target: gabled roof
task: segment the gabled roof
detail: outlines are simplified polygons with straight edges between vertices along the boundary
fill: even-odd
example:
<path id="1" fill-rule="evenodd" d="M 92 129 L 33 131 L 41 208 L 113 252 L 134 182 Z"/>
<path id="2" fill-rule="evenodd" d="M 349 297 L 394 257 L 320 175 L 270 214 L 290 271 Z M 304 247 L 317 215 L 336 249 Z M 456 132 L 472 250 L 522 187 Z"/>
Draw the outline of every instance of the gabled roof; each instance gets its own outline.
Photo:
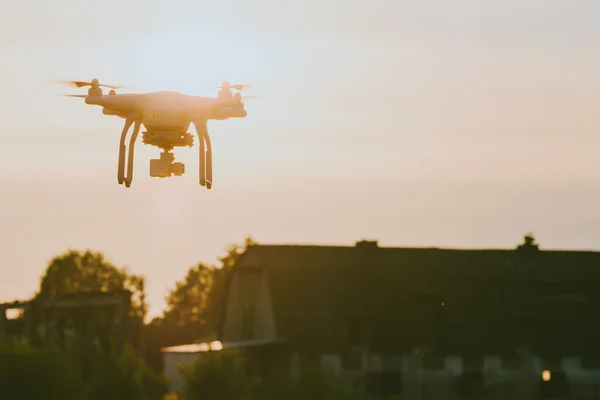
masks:
<path id="1" fill-rule="evenodd" d="M 432 345 L 444 353 L 472 352 L 495 353 L 510 352 L 524 339 L 541 352 L 554 350 L 570 353 L 576 352 L 600 333 L 600 325 L 597 310 L 600 305 L 600 253 L 589 251 L 466 250 L 429 248 L 384 248 L 372 243 L 360 243 L 356 246 L 251 245 L 240 259 L 235 269 L 245 268 L 247 261 L 264 269 L 268 276 L 277 329 L 281 337 L 299 345 L 329 351 L 341 351 L 347 346 L 349 325 L 357 321 L 370 328 L 372 350 L 387 353 L 407 352 L 417 345 Z M 551 309 L 539 300 L 552 293 L 558 294 L 577 292 L 588 300 L 583 304 L 553 304 Z M 519 332 L 517 325 L 529 319 L 534 321 L 533 333 Z M 574 323 L 583 329 L 574 345 L 565 345 L 566 335 L 572 337 L 577 328 Z M 543 329 L 551 326 L 554 330 L 540 340 Z"/>

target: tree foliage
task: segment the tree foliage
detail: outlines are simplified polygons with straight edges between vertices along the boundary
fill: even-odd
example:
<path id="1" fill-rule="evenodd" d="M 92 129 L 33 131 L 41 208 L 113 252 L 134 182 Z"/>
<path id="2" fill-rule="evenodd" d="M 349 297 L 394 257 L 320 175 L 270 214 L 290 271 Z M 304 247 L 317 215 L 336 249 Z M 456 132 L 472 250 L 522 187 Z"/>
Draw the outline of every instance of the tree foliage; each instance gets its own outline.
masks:
<path id="1" fill-rule="evenodd" d="M 102 356 L 99 360 L 95 372 L 85 384 L 84 395 L 85 400 L 125 399 L 138 400 L 161 400 L 169 390 L 168 382 L 161 376 L 155 373 L 138 357 L 131 347 L 127 346 L 119 353 Z"/>
<path id="2" fill-rule="evenodd" d="M 68 398 L 79 398 L 82 387 L 81 376 L 75 362 L 65 354 L 58 351 L 49 349 L 39 350 L 22 341 L 0 343 L 0 391 L 2 398 L 11 399 L 37 399 L 60 400 Z"/>
<path id="3" fill-rule="evenodd" d="M 205 311 L 209 293 L 212 286 L 214 268 L 201 263 L 199 263 L 195 266 L 190 268 L 183 280 L 176 282 L 175 287 L 167 296 L 167 309 L 164 314 L 166 320 L 174 322 L 178 324 L 204 323 Z"/>
<path id="4" fill-rule="evenodd" d="M 251 237 L 246 237 L 242 245 L 233 244 L 229 246 L 226 250 L 225 256 L 219 258 L 220 264 L 221 262 L 220 269 L 227 272 L 230 272 L 234 266 L 241 255 L 247 250 L 249 246 L 257 244 Z"/>
<path id="5" fill-rule="evenodd" d="M 297 400 L 373 400 L 382 398 L 368 394 L 363 390 L 356 390 L 339 386 L 325 376 L 319 364 L 304 364 L 299 379 L 292 378 L 284 371 L 274 373 L 260 378 L 249 373 L 253 369 L 251 363 L 261 361 L 257 359 L 248 359 L 240 352 L 230 349 L 200 353 L 192 365 L 180 368 L 184 383 L 182 392 L 184 400 L 198 400 L 202 399 L 221 400 L 278 400 L 282 399 Z M 390 400 L 394 397 L 385 397 Z"/>
<path id="6" fill-rule="evenodd" d="M 161 400 L 170 388 L 167 381 L 161 376 L 154 373 L 135 353 L 132 349 L 127 347 L 117 353 L 107 354 L 98 357 L 91 375 L 87 378 L 82 372 L 81 360 L 66 352 L 57 348 L 36 349 L 23 341 L 18 342 L 0 342 L 0 397 L 8 399 L 89 400 L 123 399 L 136 400 Z"/>
<path id="7" fill-rule="evenodd" d="M 175 287 L 167 296 L 167 309 L 164 314 L 165 322 L 175 322 L 180 325 L 189 324 L 210 324 L 215 330 L 218 325 L 220 316 L 223 310 L 224 298 L 228 276 L 239 257 L 250 245 L 255 243 L 249 236 L 242 245 L 231 244 L 226 250 L 225 256 L 219 258 L 220 265 L 212 266 L 200 263 L 190 268 L 182 281 L 176 282 Z"/>
<path id="8" fill-rule="evenodd" d="M 119 353 L 88 354 L 74 347 L 69 350 L 35 348 L 25 343 L 14 342 L 9 346 L 0 344 L 0 390 L 5 393 L 13 393 L 4 390 L 16 390 L 14 398 L 40 398 L 57 399 L 68 398 L 88 400 L 118 398 L 158 400 L 167 392 L 168 385 L 164 378 L 151 369 L 128 347 L 113 350 Z M 158 360 L 160 346 L 179 344 L 165 342 L 172 341 L 188 342 L 199 338 L 208 332 L 216 333 L 224 307 L 227 282 L 234 265 L 248 246 L 256 242 L 247 237 L 243 244 L 229 246 L 216 266 L 199 263 L 190 268 L 183 279 L 177 283 L 167 298 L 167 310 L 157 323 L 151 325 L 157 333 L 144 338 L 145 343 L 150 339 L 155 339 Z M 66 295 L 95 292 L 128 291 L 132 293 L 132 317 L 138 320 L 146 315 L 144 278 L 114 265 L 101 252 L 70 250 L 51 259 L 41 278 L 39 290 L 32 301 L 37 304 L 58 299 Z M 247 398 L 248 390 L 253 391 L 254 385 L 243 373 L 243 363 L 233 356 L 198 364 L 188 375 L 189 398 L 200 390 L 212 390 L 215 394 L 216 388 L 225 387 L 221 392 L 226 396 L 216 398 Z M 217 367 L 215 371 L 207 372 L 208 365 Z M 219 373 L 224 374 L 226 379 L 219 378 Z M 52 341 L 38 345 L 49 345 Z"/>
<path id="9" fill-rule="evenodd" d="M 179 368 L 184 379 L 183 400 L 209 399 L 214 400 L 246 400 L 250 398 L 256 384 L 246 373 L 244 359 L 234 352 L 230 351 L 211 351 L 200 354 L 195 363 L 188 367 Z"/>
<path id="10" fill-rule="evenodd" d="M 118 268 L 106 259 L 102 253 L 90 251 L 80 251 L 70 250 L 65 253 L 57 256 L 51 260 L 41 279 L 39 291 L 34 299 L 44 301 L 53 300 L 64 295 L 75 293 L 100 291 L 105 292 L 112 291 L 127 290 L 132 293 L 132 315 L 138 317 L 145 317 L 147 310 L 147 305 L 145 299 L 144 277 L 130 273 L 124 268 Z"/>

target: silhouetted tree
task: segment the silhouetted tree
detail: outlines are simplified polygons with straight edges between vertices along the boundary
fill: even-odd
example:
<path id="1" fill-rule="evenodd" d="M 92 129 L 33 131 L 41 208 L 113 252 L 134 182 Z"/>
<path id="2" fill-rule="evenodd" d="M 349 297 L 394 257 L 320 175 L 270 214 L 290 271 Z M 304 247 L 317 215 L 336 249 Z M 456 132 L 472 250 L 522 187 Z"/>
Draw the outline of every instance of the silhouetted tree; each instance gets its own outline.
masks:
<path id="1" fill-rule="evenodd" d="M 46 349 L 40 350 L 31 346 L 25 341 L 0 341 L 0 399 L 46 399 L 51 400 L 76 399 L 80 398 L 83 382 L 78 364 L 64 353 L 56 349 Z"/>
<path id="2" fill-rule="evenodd" d="M 197 265 L 189 269 L 183 281 L 176 282 L 175 287 L 166 298 L 167 304 L 167 308 L 164 313 L 164 320 L 181 325 L 204 323 L 205 312 L 209 293 L 212 287 L 213 273 L 214 267 L 208 266 L 202 263 L 198 263 Z"/>
<path id="3" fill-rule="evenodd" d="M 192 366 L 180 369 L 184 379 L 183 400 L 207 399 L 216 400 L 246 400 L 252 397 L 251 395 L 257 384 L 246 374 L 245 360 L 237 354 L 231 351 L 219 352 L 212 351 L 201 354 Z"/>
<path id="4" fill-rule="evenodd" d="M 85 394 L 84 399 L 89 400 L 121 399 L 142 400 L 161 400 L 171 387 L 164 378 L 153 371 L 138 357 L 131 347 L 126 346 L 122 351 L 116 354 L 105 355 L 98 360 L 96 369 L 93 374 L 85 383 L 84 390 Z"/>
<path id="5" fill-rule="evenodd" d="M 106 259 L 103 254 L 98 252 L 69 250 L 65 253 L 57 256 L 51 260 L 41 280 L 39 292 L 35 296 L 35 301 L 42 301 L 53 300 L 62 296 L 75 293 L 100 291 L 104 292 L 126 290 L 132 292 L 132 315 L 141 318 L 145 317 L 147 310 L 144 291 L 144 277 L 130 273 L 124 268 L 118 268 Z"/>
<path id="6" fill-rule="evenodd" d="M 209 324 L 216 329 L 223 309 L 225 290 L 228 276 L 239 257 L 250 245 L 255 243 L 249 236 L 242 245 L 231 244 L 226 250 L 226 256 L 219 258 L 220 266 L 210 266 L 203 263 L 199 263 L 189 269 L 182 281 L 177 281 L 175 287 L 167 296 L 167 309 L 163 316 L 165 323 L 175 323 L 180 325 L 189 324 Z"/>

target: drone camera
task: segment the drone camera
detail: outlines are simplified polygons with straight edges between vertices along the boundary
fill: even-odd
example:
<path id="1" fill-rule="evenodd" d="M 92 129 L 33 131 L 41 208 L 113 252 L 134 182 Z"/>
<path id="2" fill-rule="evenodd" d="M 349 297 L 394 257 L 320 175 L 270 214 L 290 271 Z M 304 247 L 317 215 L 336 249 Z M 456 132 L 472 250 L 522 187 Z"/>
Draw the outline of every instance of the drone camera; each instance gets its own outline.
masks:
<path id="1" fill-rule="evenodd" d="M 185 172 L 185 166 L 184 164 L 179 162 L 176 162 L 171 165 L 171 172 L 176 176 L 180 176 L 184 174 Z"/>
<path id="2" fill-rule="evenodd" d="M 185 172 L 185 165 L 180 162 L 174 162 L 174 155 L 171 153 L 162 153 L 160 159 L 150 159 L 150 176 L 162 178 L 171 177 L 172 175 L 179 176 L 183 175 Z"/>
<path id="3" fill-rule="evenodd" d="M 166 163 L 162 160 L 158 159 L 150 159 L 150 176 L 153 177 L 165 178 L 171 176 L 170 169 L 170 163 Z"/>

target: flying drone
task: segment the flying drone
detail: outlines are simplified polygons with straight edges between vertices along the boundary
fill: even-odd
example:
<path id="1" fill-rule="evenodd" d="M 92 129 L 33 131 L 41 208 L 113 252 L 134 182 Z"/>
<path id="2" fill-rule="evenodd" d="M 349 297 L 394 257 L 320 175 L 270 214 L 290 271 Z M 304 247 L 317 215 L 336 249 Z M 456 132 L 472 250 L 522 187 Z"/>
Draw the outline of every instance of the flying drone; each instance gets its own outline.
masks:
<path id="1" fill-rule="evenodd" d="M 89 86 L 88 95 L 64 95 L 70 97 L 84 98 L 86 104 L 101 106 L 103 114 L 119 117 L 126 120 L 121 134 L 118 157 L 118 183 L 130 187 L 133 179 L 134 149 L 136 139 L 143 124 L 145 130 L 142 134 L 142 142 L 147 145 L 155 146 L 163 150 L 159 159 L 150 159 L 150 176 L 161 178 L 184 175 L 185 165 L 176 161 L 172 150 L 176 147 L 194 147 L 194 135 L 187 132 L 192 122 L 194 124 L 199 142 L 199 183 L 208 189 L 212 188 L 212 149 L 207 127 L 208 120 L 225 120 L 231 118 L 245 118 L 247 114 L 240 92 L 249 85 L 232 85 L 226 81 L 220 86 L 220 90 L 217 98 L 188 95 L 177 92 L 158 92 L 135 94 L 118 94 L 114 91 L 121 88 L 117 86 L 101 84 L 96 78 L 90 82 L 72 81 L 66 82 L 79 88 Z M 133 132 L 129 140 L 129 149 L 126 145 L 127 133 L 133 125 Z M 108 96 L 103 93 L 102 87 L 110 89 Z M 127 152 L 127 173 L 125 176 L 125 160 Z"/>

